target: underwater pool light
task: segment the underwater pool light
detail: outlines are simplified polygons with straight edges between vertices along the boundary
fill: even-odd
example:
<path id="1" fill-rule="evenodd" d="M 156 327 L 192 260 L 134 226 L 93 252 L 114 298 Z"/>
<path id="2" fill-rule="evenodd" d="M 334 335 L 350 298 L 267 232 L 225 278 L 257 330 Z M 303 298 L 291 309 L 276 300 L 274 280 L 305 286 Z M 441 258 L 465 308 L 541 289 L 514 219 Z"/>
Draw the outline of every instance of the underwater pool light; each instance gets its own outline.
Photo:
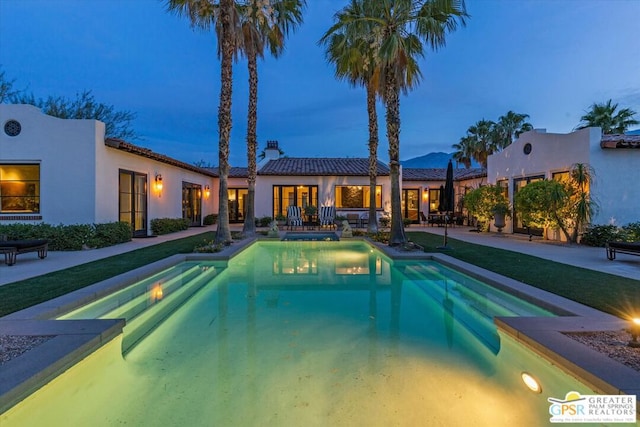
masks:
<path id="1" fill-rule="evenodd" d="M 522 372 L 521 375 L 522 380 L 527 387 L 532 391 L 536 393 L 540 393 L 542 392 L 542 388 L 537 379 L 530 374 L 526 372 Z"/>

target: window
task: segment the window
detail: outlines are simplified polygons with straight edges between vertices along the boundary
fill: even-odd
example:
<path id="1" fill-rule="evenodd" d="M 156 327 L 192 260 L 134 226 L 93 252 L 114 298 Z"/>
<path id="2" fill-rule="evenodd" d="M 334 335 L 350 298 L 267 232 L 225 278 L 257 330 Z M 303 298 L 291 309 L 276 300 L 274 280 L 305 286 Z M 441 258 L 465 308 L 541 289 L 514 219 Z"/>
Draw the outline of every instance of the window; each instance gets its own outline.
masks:
<path id="1" fill-rule="evenodd" d="M 286 216 L 288 206 L 292 205 L 304 208 L 309 205 L 312 205 L 318 208 L 318 186 L 314 185 L 299 185 L 297 186 L 273 186 L 273 217 L 280 215 Z"/>
<path id="2" fill-rule="evenodd" d="M 5 213 L 40 213 L 40 164 L 0 164 L 0 212 Z"/>
<path id="3" fill-rule="evenodd" d="M 430 214 L 434 214 L 438 213 L 440 206 L 440 190 L 438 189 L 429 189 L 429 212 Z"/>
<path id="4" fill-rule="evenodd" d="M 552 174 L 552 179 L 563 183 L 568 183 L 570 180 L 570 176 L 568 171 L 564 171 L 566 172 L 557 172 Z"/>
<path id="5" fill-rule="evenodd" d="M 335 192 L 336 208 L 368 208 L 370 205 L 370 187 L 368 186 L 335 186 Z M 376 188 L 376 208 L 380 209 L 382 206 L 381 186 L 377 185 Z"/>

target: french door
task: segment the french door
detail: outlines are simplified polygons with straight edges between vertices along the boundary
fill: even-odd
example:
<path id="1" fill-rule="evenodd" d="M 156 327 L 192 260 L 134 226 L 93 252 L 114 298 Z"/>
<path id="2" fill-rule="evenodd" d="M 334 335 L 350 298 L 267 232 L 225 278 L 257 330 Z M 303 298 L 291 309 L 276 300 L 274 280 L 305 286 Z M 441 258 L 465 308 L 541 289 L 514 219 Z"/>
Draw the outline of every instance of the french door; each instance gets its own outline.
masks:
<path id="1" fill-rule="evenodd" d="M 119 170 L 119 220 L 130 224 L 134 237 L 142 237 L 147 235 L 147 174 L 124 170 Z"/>

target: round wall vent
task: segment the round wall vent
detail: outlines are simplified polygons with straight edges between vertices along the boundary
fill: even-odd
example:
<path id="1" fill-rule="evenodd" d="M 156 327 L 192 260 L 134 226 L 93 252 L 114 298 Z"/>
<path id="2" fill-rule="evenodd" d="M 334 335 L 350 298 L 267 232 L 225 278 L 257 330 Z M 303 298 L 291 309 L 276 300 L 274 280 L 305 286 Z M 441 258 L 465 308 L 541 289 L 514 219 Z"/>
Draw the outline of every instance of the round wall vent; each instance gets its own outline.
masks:
<path id="1" fill-rule="evenodd" d="M 21 126 L 19 122 L 15 120 L 10 120 L 5 123 L 4 128 L 4 132 L 9 136 L 14 137 L 20 134 L 21 130 Z"/>
<path id="2" fill-rule="evenodd" d="M 530 143 L 526 143 L 523 148 L 523 151 L 525 155 L 529 155 L 531 153 L 532 149 L 532 145 Z"/>

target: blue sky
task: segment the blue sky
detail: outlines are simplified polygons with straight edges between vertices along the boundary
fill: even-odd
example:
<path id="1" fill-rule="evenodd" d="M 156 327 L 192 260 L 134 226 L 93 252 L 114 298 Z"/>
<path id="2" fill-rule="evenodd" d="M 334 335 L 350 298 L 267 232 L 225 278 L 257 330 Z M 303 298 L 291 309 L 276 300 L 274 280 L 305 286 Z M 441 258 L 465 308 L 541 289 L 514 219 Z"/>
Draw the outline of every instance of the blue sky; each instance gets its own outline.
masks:
<path id="1" fill-rule="evenodd" d="M 420 63 L 424 79 L 419 87 L 401 99 L 401 156 L 403 160 L 437 151 L 452 152 L 451 145 L 458 142 L 470 125 L 483 118 L 494 120 L 509 110 L 528 114 L 534 127 L 561 133 L 570 132 L 591 104 L 611 99 L 640 113 L 640 38 L 638 34 L 639 0 L 466 0 L 470 17 L 467 26 L 448 36 L 447 45 L 436 53 L 429 51 Z M 0 0 L 0 64 L 8 77 L 15 79 L 16 88 L 27 88 L 38 97 L 57 96 L 74 97 L 77 92 L 91 89 L 97 100 L 138 114 L 133 126 L 142 139 L 132 142 L 189 163 L 201 160 L 217 165 L 217 114 L 219 90 L 219 63 L 213 34 L 191 29 L 186 19 L 166 13 L 163 0 Z M 267 140 L 277 140 L 288 156 L 339 157 L 366 157 L 368 132 L 364 90 L 333 79 L 333 72 L 317 42 L 347 0 L 308 0 L 304 24 L 288 39 L 286 51 L 278 60 L 267 58 L 259 63 L 260 80 L 258 137 L 261 150 Z M 234 67 L 233 123 L 230 161 L 233 166 L 246 165 L 246 125 L 247 83 L 246 62 L 240 60 Z M 379 159 L 388 160 L 383 107 L 379 103 L 380 131 Z"/>

